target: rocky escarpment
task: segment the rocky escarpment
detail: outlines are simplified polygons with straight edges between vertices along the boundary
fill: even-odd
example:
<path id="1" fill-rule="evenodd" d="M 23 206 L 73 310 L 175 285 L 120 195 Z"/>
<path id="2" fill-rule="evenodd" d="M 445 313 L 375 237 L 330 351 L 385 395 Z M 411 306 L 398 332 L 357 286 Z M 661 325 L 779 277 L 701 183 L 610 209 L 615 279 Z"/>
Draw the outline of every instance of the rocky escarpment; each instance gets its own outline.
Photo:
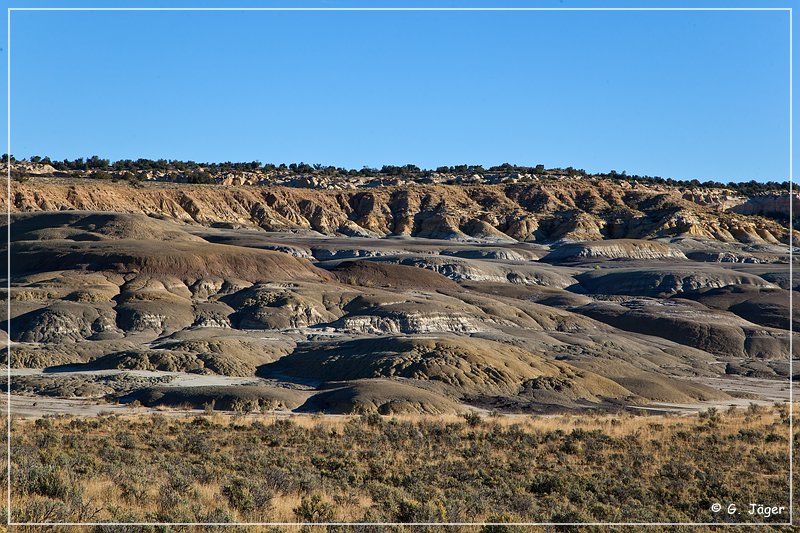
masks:
<path id="1" fill-rule="evenodd" d="M 734 191 L 727 189 L 697 188 L 681 188 L 680 190 L 683 198 L 701 205 L 713 207 L 720 210 L 727 210 L 735 207 L 747 201 L 747 197 Z"/>
<path id="2" fill-rule="evenodd" d="M 596 258 L 605 259 L 686 259 L 684 253 L 678 249 L 661 242 L 621 239 L 580 243 L 571 243 L 560 246 L 543 258 L 544 261 L 565 261 Z"/>
<path id="3" fill-rule="evenodd" d="M 786 219 L 792 214 L 796 217 L 800 214 L 800 194 L 796 193 L 790 194 L 786 193 L 784 194 L 764 194 L 751 197 L 742 203 L 731 208 L 731 212 L 747 215 L 760 215 Z"/>
<path id="4" fill-rule="evenodd" d="M 46 211 L 83 210 L 146 214 L 151 217 L 172 219 L 191 224 L 256 226 L 266 230 L 312 230 L 323 234 L 366 237 L 409 236 L 453 241 L 497 243 L 524 241 L 631 239 L 690 236 L 728 242 L 788 242 L 788 231 L 777 222 L 763 218 L 719 211 L 684 198 L 678 189 L 655 189 L 607 180 L 569 180 L 523 184 L 469 185 L 413 185 L 405 187 L 381 187 L 367 190 L 331 191 L 278 187 L 197 186 L 182 184 L 149 183 L 138 187 L 92 180 L 66 180 L 38 178 L 25 183 L 12 183 L 11 211 Z"/>

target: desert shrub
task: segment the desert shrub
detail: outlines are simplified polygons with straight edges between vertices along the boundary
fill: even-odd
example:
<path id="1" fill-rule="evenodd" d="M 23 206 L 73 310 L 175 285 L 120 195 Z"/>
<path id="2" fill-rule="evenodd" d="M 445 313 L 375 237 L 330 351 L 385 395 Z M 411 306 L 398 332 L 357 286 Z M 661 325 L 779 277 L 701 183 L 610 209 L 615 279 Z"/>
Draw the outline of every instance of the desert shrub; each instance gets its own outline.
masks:
<path id="1" fill-rule="evenodd" d="M 468 425 L 473 428 L 479 426 L 483 420 L 481 416 L 477 412 L 473 411 L 469 411 L 463 415 L 463 417 Z"/>
<path id="2" fill-rule="evenodd" d="M 526 528 L 519 526 L 504 525 L 503 523 L 516 522 L 522 521 L 515 518 L 506 512 L 502 514 L 497 514 L 489 516 L 486 521 L 490 523 L 481 527 L 479 533 L 522 533 Z"/>
<path id="3" fill-rule="evenodd" d="M 538 495 L 546 495 L 560 490 L 563 486 L 563 481 L 560 476 L 549 474 L 537 474 L 528 489 L 532 493 Z"/>
<path id="4" fill-rule="evenodd" d="M 155 499 L 156 509 L 155 513 L 149 512 L 147 516 L 152 516 L 156 521 L 169 522 L 191 522 L 196 521 L 197 517 L 203 511 L 198 501 L 199 495 L 195 490 L 191 490 L 186 493 L 182 492 L 168 481 L 159 487 L 159 491 Z"/>
<path id="5" fill-rule="evenodd" d="M 19 183 L 25 183 L 30 180 L 30 176 L 21 171 L 15 170 L 11 170 L 11 179 Z"/>
<path id="6" fill-rule="evenodd" d="M 785 425 L 789 425 L 789 410 L 787 405 L 783 403 L 775 403 L 775 411 L 778 415 L 780 417 L 781 423 Z"/>
<path id="7" fill-rule="evenodd" d="M 116 434 L 117 442 L 121 448 L 128 450 L 135 448 L 136 440 L 134 436 L 129 432 L 123 431 Z"/>
<path id="8" fill-rule="evenodd" d="M 198 428 L 206 429 L 210 428 L 214 426 L 213 422 L 207 418 L 203 416 L 195 416 L 191 422 L 191 426 Z"/>
<path id="9" fill-rule="evenodd" d="M 119 476 L 116 481 L 118 487 L 123 500 L 131 504 L 141 503 L 145 501 L 147 496 L 147 488 L 150 480 L 142 476 L 133 475 L 123 477 Z"/>
<path id="10" fill-rule="evenodd" d="M 213 398 L 212 400 L 203 404 L 203 411 L 205 415 L 209 415 L 213 414 L 215 407 L 216 402 Z"/>
<path id="11" fill-rule="evenodd" d="M 208 523 L 231 523 L 236 521 L 229 511 L 221 507 L 216 507 L 198 516 L 198 521 Z M 229 532 L 231 530 L 226 527 L 224 528 L 219 528 Z"/>
<path id="12" fill-rule="evenodd" d="M 205 432 L 199 432 L 197 433 L 189 433 L 181 436 L 179 441 L 183 450 L 185 453 L 200 456 L 208 456 L 212 450 L 211 441 Z"/>
<path id="13" fill-rule="evenodd" d="M 215 182 L 212 176 L 209 172 L 202 170 L 195 170 L 188 174 L 185 178 L 187 183 L 194 184 L 211 184 Z"/>
<path id="14" fill-rule="evenodd" d="M 334 521 L 334 510 L 331 504 L 322 500 L 319 495 L 315 494 L 309 497 L 303 497 L 299 506 L 293 509 L 294 514 L 300 522 L 309 523 L 325 523 Z"/>
<path id="15" fill-rule="evenodd" d="M 715 407 L 710 407 L 705 411 L 699 413 L 700 419 L 707 421 L 708 427 L 712 428 L 716 427 L 720 420 L 719 410 Z"/>
<path id="16" fill-rule="evenodd" d="M 278 409 L 281 403 L 273 400 L 262 399 L 257 400 L 258 410 L 261 414 L 266 414 L 271 411 Z"/>
<path id="17" fill-rule="evenodd" d="M 771 432 L 765 436 L 764 441 L 766 443 L 782 442 L 786 442 L 788 438 L 784 435 L 778 434 Z"/>
<path id="18" fill-rule="evenodd" d="M 51 429 L 41 432 L 36 435 L 36 440 L 37 448 L 50 448 L 58 446 L 61 441 L 61 436 L 55 431 Z"/>
<path id="19" fill-rule="evenodd" d="M 251 399 L 235 398 L 231 403 L 231 410 L 238 415 L 243 415 L 258 411 L 259 409 L 259 403 L 257 399 Z"/>
<path id="20" fill-rule="evenodd" d="M 79 418 L 74 418 L 69 421 L 67 428 L 70 430 L 75 430 L 83 432 L 87 432 L 91 430 L 99 429 L 99 422 L 97 419 Z"/>
<path id="21" fill-rule="evenodd" d="M 394 515 L 393 519 L 398 522 L 414 522 L 420 511 L 421 505 L 419 502 L 407 498 L 403 498 L 398 501 L 394 510 Z"/>
<path id="22" fill-rule="evenodd" d="M 180 490 L 168 481 L 160 485 L 157 495 L 156 502 L 159 514 L 163 517 L 164 521 L 174 521 L 168 518 L 175 517 L 175 511 L 187 501 L 187 495 Z"/>
<path id="23" fill-rule="evenodd" d="M 361 419 L 366 425 L 371 426 L 381 426 L 383 423 L 383 418 L 379 413 L 375 412 L 370 413 L 362 414 Z"/>
<path id="24" fill-rule="evenodd" d="M 297 489 L 291 477 L 284 471 L 275 467 L 268 467 L 261 472 L 263 486 L 272 491 L 285 494 L 287 494 Z"/>
<path id="25" fill-rule="evenodd" d="M 737 438 L 741 440 L 745 441 L 749 443 L 755 443 L 761 441 L 763 437 L 762 432 L 756 429 L 747 428 L 743 428 L 738 431 Z"/>
<path id="26" fill-rule="evenodd" d="M 150 422 L 154 430 L 155 429 L 161 429 L 165 428 L 168 424 L 167 417 L 162 414 L 158 413 L 153 413 L 150 417 Z"/>
<path id="27" fill-rule="evenodd" d="M 69 510 L 67 505 L 61 500 L 49 498 L 35 498 L 29 500 L 23 505 L 14 510 L 14 520 L 20 522 L 64 522 L 69 520 Z"/>
<path id="28" fill-rule="evenodd" d="M 108 172 L 104 170 L 96 170 L 92 172 L 87 176 L 91 179 L 107 180 L 112 179 L 113 176 Z"/>
<path id="29" fill-rule="evenodd" d="M 225 496 L 232 508 L 246 515 L 255 511 L 266 512 L 271 509 L 273 496 L 271 491 L 262 483 L 258 483 L 248 479 L 242 478 L 235 478 L 221 488 L 222 495 Z"/>
<path id="30" fill-rule="evenodd" d="M 243 513 L 251 513 L 255 508 L 255 501 L 247 485 L 244 480 L 240 478 L 236 478 L 226 485 L 222 487 L 221 492 L 227 499 L 231 507 Z"/>
<path id="31" fill-rule="evenodd" d="M 52 422 L 49 417 L 39 418 L 39 419 L 35 420 L 34 424 L 34 428 L 38 430 L 50 430 L 53 426 Z"/>
<path id="32" fill-rule="evenodd" d="M 14 488 L 24 494 L 45 496 L 54 499 L 66 499 L 77 489 L 76 484 L 68 478 L 67 474 L 54 465 L 31 463 L 23 463 L 12 469 L 12 483 Z"/>

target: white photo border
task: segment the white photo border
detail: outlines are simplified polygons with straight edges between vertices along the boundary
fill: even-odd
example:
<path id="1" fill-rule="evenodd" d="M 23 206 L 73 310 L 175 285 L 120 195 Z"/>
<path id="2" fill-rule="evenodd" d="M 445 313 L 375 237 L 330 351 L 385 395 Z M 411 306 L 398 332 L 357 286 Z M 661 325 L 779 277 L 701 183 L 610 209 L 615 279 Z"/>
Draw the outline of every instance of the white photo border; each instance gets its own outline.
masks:
<path id="1" fill-rule="evenodd" d="M 793 312 L 793 158 L 793 109 L 792 105 L 793 89 L 792 24 L 793 8 L 789 7 L 426 7 L 61 7 L 8 7 L 7 12 L 7 153 L 9 157 L 7 164 L 7 335 L 7 391 L 6 395 L 7 439 L 7 526 L 86 526 L 208 526 L 212 527 L 315 526 L 557 526 L 643 526 L 728 526 L 732 527 L 793 526 L 793 496 Z M 11 76 L 11 13 L 15 11 L 275 11 L 383 11 L 390 12 L 505 11 L 780 11 L 789 13 L 789 241 L 789 370 L 789 521 L 781 523 L 759 522 L 730 523 L 726 522 L 576 522 L 563 523 L 543 522 L 326 522 L 317 523 L 295 522 L 178 522 L 12 522 L 11 495 L 11 343 L 10 337 L 11 303 L 10 293 L 11 285 Z"/>

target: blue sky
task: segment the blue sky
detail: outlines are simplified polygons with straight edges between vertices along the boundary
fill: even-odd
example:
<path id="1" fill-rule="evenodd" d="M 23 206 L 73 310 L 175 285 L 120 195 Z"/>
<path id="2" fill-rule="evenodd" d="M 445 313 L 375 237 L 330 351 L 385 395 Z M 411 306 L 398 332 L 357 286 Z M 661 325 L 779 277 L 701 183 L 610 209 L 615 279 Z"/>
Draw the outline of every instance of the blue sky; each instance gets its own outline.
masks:
<path id="1" fill-rule="evenodd" d="M 60 159 L 99 155 L 114 159 L 140 157 L 216 161 L 309 162 L 354 167 L 412 163 L 425 167 L 464 163 L 490 165 L 502 163 L 575 167 L 593 171 L 614 170 L 682 179 L 747 180 L 783 180 L 788 178 L 789 14 L 784 12 L 29 12 L 12 13 L 12 153 L 20 158 L 38 154 Z M 502 5 L 579 6 L 565 3 Z"/>

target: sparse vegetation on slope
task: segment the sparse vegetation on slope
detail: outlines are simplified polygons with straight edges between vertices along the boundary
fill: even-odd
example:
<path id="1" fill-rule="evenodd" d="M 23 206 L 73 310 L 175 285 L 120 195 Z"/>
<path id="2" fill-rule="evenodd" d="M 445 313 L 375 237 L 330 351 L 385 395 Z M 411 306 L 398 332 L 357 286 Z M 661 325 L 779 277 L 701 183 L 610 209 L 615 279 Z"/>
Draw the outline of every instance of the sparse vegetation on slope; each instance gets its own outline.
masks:
<path id="1" fill-rule="evenodd" d="M 584 170 L 571 167 L 546 169 L 544 165 L 529 166 L 506 163 L 485 168 L 481 165 L 446 165 L 431 169 L 423 169 L 414 164 L 398 165 L 383 165 L 380 169 L 367 167 L 359 169 L 350 169 L 328 165 L 300 163 L 284 164 L 262 163 L 258 161 L 244 162 L 199 162 L 161 159 L 153 160 L 142 158 L 135 160 L 128 159 L 113 161 L 94 155 L 87 158 L 65 159 L 57 162 L 46 156 L 35 156 L 25 159 L 10 158 L 11 162 L 19 168 L 20 176 L 32 168 L 77 176 L 87 176 L 94 179 L 147 179 L 157 176 L 164 180 L 191 183 L 214 183 L 219 181 L 219 176 L 234 173 L 261 175 L 266 177 L 279 176 L 344 178 L 355 176 L 378 178 L 402 177 L 414 181 L 424 182 L 434 176 L 443 175 L 459 179 L 488 175 L 490 179 L 527 175 L 543 177 L 590 177 L 675 187 L 717 189 L 726 189 L 749 195 L 789 191 L 789 182 L 763 181 L 733 182 L 723 183 L 712 180 L 678 180 L 656 176 L 630 174 L 613 170 L 607 172 L 589 173 Z M 9 156 L 5 153 L 0 161 L 7 164 Z"/>
<path id="2" fill-rule="evenodd" d="M 155 415 L 144 417 L 50 418 L 14 421 L 12 485 L 13 516 L 16 521 L 232 521 L 497 522 L 660 522 L 665 521 L 784 522 L 788 514 L 760 517 L 744 513 L 751 503 L 787 506 L 788 482 L 788 427 L 785 407 L 751 409 L 722 412 L 711 410 L 696 417 L 486 417 L 384 418 L 379 416 L 337 417 L 204 416 L 189 418 Z M 710 511 L 713 502 L 734 503 L 744 512 L 734 516 Z M 477 531 L 481 528 L 461 527 L 453 531 Z"/>

